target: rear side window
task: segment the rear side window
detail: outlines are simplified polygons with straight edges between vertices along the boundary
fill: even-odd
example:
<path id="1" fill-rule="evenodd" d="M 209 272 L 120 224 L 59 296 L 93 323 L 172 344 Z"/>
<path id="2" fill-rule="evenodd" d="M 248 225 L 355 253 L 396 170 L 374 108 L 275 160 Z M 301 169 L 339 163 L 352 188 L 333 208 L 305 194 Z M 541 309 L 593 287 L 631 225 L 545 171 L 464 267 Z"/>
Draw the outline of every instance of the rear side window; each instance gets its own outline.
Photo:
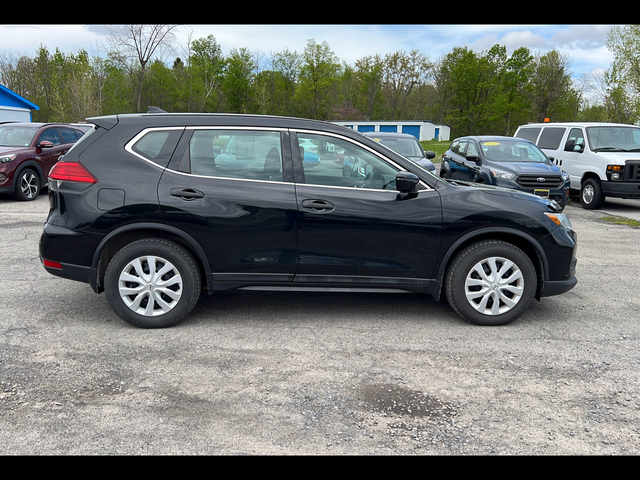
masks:
<path id="1" fill-rule="evenodd" d="M 518 132 L 517 136 L 518 138 L 522 138 L 530 141 L 535 144 L 541 129 L 542 128 L 521 128 Z"/>
<path id="2" fill-rule="evenodd" d="M 558 149 L 563 136 L 567 128 L 557 127 L 545 127 L 543 130 L 537 145 L 539 148 L 546 149 L 550 149 L 554 150 Z"/>
<path id="3" fill-rule="evenodd" d="M 283 181 L 281 137 L 279 132 L 252 130 L 199 129 L 194 131 L 189 144 L 190 172 L 195 175 L 240 179 L 244 180 Z"/>
<path id="4" fill-rule="evenodd" d="M 149 160 L 163 167 L 167 166 L 184 129 L 173 129 L 171 130 L 155 130 L 149 131 L 136 138 L 130 149 L 131 152 L 147 160 Z"/>

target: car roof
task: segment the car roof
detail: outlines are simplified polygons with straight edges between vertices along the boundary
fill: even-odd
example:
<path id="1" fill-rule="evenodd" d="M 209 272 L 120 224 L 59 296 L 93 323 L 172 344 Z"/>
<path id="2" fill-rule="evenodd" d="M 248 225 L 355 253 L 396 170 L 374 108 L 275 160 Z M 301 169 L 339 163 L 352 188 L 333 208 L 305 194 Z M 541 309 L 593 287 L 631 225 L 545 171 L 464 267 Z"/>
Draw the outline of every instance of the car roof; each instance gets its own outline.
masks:
<path id="1" fill-rule="evenodd" d="M 454 141 L 466 139 L 472 139 L 479 142 L 496 141 L 514 141 L 515 137 L 504 136 L 492 135 L 473 135 L 469 136 L 458 137 Z M 529 141 L 524 139 L 517 139 L 522 140 Z"/>
<path id="2" fill-rule="evenodd" d="M 417 139 L 414 135 L 405 133 L 393 132 L 360 132 L 366 136 L 371 137 L 390 138 L 397 137 L 401 138 L 412 137 Z"/>
<path id="3" fill-rule="evenodd" d="M 530 127 L 547 127 L 552 126 L 563 127 L 581 127 L 604 126 L 609 126 L 632 127 L 639 128 L 638 125 L 634 125 L 621 123 L 599 122 L 560 122 L 556 123 L 547 122 L 543 123 L 530 123 L 523 125 L 519 126 L 518 129 Z"/>

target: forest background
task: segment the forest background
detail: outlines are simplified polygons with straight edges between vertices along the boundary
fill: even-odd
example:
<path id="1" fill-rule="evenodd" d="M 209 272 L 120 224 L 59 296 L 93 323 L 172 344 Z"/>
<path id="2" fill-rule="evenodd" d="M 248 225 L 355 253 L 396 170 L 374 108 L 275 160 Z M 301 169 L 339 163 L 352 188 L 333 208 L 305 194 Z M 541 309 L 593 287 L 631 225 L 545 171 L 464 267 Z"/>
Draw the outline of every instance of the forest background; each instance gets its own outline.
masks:
<path id="1" fill-rule="evenodd" d="M 610 30 L 606 44 L 614 59 L 609 69 L 601 74 L 588 73 L 572 79 L 571 58 L 555 49 L 542 55 L 521 46 L 508 55 L 506 47 L 497 44 L 488 50 L 477 53 L 462 45 L 435 60 L 418 50 L 366 56 L 349 65 L 337 57 L 328 43 L 309 39 L 303 52 L 285 50 L 268 54 L 243 48 L 234 48 L 225 56 L 214 35 L 188 40 L 186 45 L 177 45 L 174 34 L 179 25 L 115 25 L 110 27 L 107 57 L 92 57 L 84 50 L 69 54 L 41 46 L 33 57 L 0 51 L 0 83 L 40 107 L 33 114 L 33 121 L 77 122 L 93 116 L 146 111 L 148 105 L 157 106 L 169 112 L 222 112 L 295 116 L 330 121 L 430 121 L 451 126 L 451 137 L 473 134 L 512 135 L 519 124 L 538 121 L 608 121 L 635 124 L 640 118 L 640 25 L 619 25 Z"/>

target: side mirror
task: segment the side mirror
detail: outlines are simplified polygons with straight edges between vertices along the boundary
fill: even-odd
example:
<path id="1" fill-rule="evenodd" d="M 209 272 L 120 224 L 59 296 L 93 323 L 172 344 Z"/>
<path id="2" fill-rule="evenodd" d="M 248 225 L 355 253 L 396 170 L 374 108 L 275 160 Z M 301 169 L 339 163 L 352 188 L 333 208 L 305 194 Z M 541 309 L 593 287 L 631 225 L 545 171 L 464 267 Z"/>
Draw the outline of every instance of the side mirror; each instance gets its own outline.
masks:
<path id="1" fill-rule="evenodd" d="M 426 158 L 428 159 L 432 159 L 436 157 L 436 153 L 432 151 L 426 151 Z"/>
<path id="2" fill-rule="evenodd" d="M 398 172 L 396 176 L 396 188 L 399 192 L 406 193 L 410 193 L 416 191 L 417 186 L 419 182 L 419 178 L 415 174 L 408 172 Z"/>
<path id="3" fill-rule="evenodd" d="M 466 160 L 471 161 L 476 163 L 476 165 L 481 165 L 481 161 L 480 157 L 473 155 L 469 155 L 471 156 L 466 156 Z"/>
<path id="4" fill-rule="evenodd" d="M 55 145 L 50 141 L 42 140 L 44 141 L 39 142 L 39 144 L 35 147 L 40 148 L 51 148 Z"/>

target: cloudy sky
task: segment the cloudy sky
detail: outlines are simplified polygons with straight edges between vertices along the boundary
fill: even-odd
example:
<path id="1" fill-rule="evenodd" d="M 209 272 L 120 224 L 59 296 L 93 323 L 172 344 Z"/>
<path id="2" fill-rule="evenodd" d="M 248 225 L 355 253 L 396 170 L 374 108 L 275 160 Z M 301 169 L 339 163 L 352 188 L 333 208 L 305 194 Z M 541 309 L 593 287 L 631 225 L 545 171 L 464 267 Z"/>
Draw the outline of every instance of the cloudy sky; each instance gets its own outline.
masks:
<path id="1" fill-rule="evenodd" d="M 478 52 L 485 50 L 498 43 L 506 46 L 509 54 L 516 48 L 526 46 L 534 53 L 544 53 L 554 48 L 570 57 L 572 74 L 576 76 L 599 69 L 608 70 L 612 58 L 605 46 L 606 37 L 611 25 L 426 25 L 422 24 L 396 25 L 355 24 L 351 25 L 291 25 L 182 25 L 177 32 L 178 41 L 175 56 L 182 56 L 189 37 L 193 40 L 213 34 L 226 55 L 234 48 L 245 48 L 267 54 L 287 49 L 301 53 L 310 38 L 319 43 L 326 41 L 339 59 L 353 65 L 356 60 L 365 56 L 417 49 L 434 61 L 457 46 L 466 46 Z M 82 47 L 92 55 L 104 55 L 106 28 L 100 25 L 16 25 L 0 25 L 0 53 L 14 53 L 32 56 L 41 45 L 53 52 L 56 48 L 65 53 L 77 53 Z"/>

